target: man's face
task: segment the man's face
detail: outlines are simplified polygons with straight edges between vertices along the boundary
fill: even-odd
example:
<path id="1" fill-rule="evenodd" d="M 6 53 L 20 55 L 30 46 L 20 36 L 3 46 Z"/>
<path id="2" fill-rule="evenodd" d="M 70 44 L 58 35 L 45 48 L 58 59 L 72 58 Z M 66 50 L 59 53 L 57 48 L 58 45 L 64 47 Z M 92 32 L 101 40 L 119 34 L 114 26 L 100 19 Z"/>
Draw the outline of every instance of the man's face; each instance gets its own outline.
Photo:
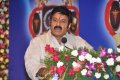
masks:
<path id="1" fill-rule="evenodd" d="M 57 12 L 52 16 L 51 23 L 51 30 L 52 34 L 56 37 L 61 37 L 66 34 L 66 33 L 68 29 L 68 17 L 67 16 L 62 14 L 58 12 Z"/>

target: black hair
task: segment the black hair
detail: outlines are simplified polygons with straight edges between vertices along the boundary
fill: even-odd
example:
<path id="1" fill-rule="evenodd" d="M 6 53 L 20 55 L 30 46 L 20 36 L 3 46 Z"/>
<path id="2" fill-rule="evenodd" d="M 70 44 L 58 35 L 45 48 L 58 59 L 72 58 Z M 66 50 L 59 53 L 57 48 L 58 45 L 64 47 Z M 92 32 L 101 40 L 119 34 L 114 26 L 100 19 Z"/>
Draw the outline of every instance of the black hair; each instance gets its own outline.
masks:
<path id="1" fill-rule="evenodd" d="M 60 13 L 67 16 L 68 18 L 68 23 L 72 23 L 72 14 L 70 10 L 69 10 L 64 6 L 58 6 L 54 7 L 52 11 L 50 16 L 50 20 L 51 20 L 53 15 L 57 12 L 61 12 Z"/>

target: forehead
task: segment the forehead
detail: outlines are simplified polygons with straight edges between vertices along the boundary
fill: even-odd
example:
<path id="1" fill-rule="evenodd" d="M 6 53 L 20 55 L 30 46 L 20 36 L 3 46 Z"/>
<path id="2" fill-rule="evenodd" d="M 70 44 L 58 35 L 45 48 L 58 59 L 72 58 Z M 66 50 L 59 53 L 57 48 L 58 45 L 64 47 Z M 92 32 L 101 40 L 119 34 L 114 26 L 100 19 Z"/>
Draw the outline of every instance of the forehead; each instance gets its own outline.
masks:
<path id="1" fill-rule="evenodd" d="M 60 13 L 61 12 L 57 12 L 53 14 L 52 18 L 63 19 L 68 19 L 68 16 L 65 15 Z"/>

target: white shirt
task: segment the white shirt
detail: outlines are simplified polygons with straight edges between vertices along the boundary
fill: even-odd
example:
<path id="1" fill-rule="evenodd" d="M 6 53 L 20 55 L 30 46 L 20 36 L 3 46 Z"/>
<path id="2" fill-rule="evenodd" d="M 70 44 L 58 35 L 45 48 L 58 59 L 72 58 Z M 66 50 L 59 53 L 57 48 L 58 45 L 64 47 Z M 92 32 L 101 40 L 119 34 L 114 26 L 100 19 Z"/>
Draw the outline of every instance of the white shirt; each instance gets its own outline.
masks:
<path id="1" fill-rule="evenodd" d="M 49 55 L 46 53 L 45 52 L 45 48 L 46 44 L 49 44 L 51 47 L 58 48 L 62 45 L 64 44 L 62 44 L 60 45 L 57 40 L 51 33 L 50 29 L 48 32 L 42 35 L 38 36 L 31 40 L 30 45 L 28 47 L 24 57 L 25 61 L 25 64 L 26 70 L 29 76 L 32 80 L 38 80 L 37 76 L 36 78 L 36 73 L 38 72 L 41 67 L 45 67 L 44 62 L 45 56 Z M 70 48 L 77 47 L 75 48 L 86 47 L 88 48 L 91 49 L 93 48 L 84 40 L 79 36 L 76 36 L 66 33 L 67 34 L 63 36 L 67 38 L 67 41 L 65 45 L 66 46 Z"/>

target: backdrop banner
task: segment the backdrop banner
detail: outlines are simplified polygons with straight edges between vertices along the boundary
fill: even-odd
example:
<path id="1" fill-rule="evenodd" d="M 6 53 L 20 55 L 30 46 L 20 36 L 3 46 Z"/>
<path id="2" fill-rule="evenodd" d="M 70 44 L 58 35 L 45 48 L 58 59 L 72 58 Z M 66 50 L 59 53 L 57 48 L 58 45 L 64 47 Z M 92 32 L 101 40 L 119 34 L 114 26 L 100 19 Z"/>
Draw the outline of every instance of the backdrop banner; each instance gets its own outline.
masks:
<path id="1" fill-rule="evenodd" d="M 14 0 L 10 0 L 10 33 L 9 37 L 10 41 L 10 52 L 9 75 L 9 80 L 25 80 L 28 78 L 27 75 L 25 68 L 24 61 L 24 55 L 27 48 L 30 42 L 30 40 L 36 36 L 37 36 L 50 29 L 49 22 L 49 16 L 51 11 L 53 7 L 60 5 L 63 5 L 67 7 L 72 13 L 72 15 L 74 18 L 73 24 L 70 29 L 70 32 L 76 35 L 78 35 L 80 36 L 93 46 L 96 51 L 99 47 L 111 48 L 116 49 L 120 42 L 119 35 L 120 37 L 120 12 L 118 11 L 120 7 L 120 4 L 119 0 L 17 0 L 19 1 Z M 38 23 L 35 22 L 35 19 L 39 20 L 38 21 Z M 118 36 L 116 39 L 116 35 Z M 35 25 L 38 24 L 38 26 Z M 117 4 L 117 8 L 116 6 Z"/>

